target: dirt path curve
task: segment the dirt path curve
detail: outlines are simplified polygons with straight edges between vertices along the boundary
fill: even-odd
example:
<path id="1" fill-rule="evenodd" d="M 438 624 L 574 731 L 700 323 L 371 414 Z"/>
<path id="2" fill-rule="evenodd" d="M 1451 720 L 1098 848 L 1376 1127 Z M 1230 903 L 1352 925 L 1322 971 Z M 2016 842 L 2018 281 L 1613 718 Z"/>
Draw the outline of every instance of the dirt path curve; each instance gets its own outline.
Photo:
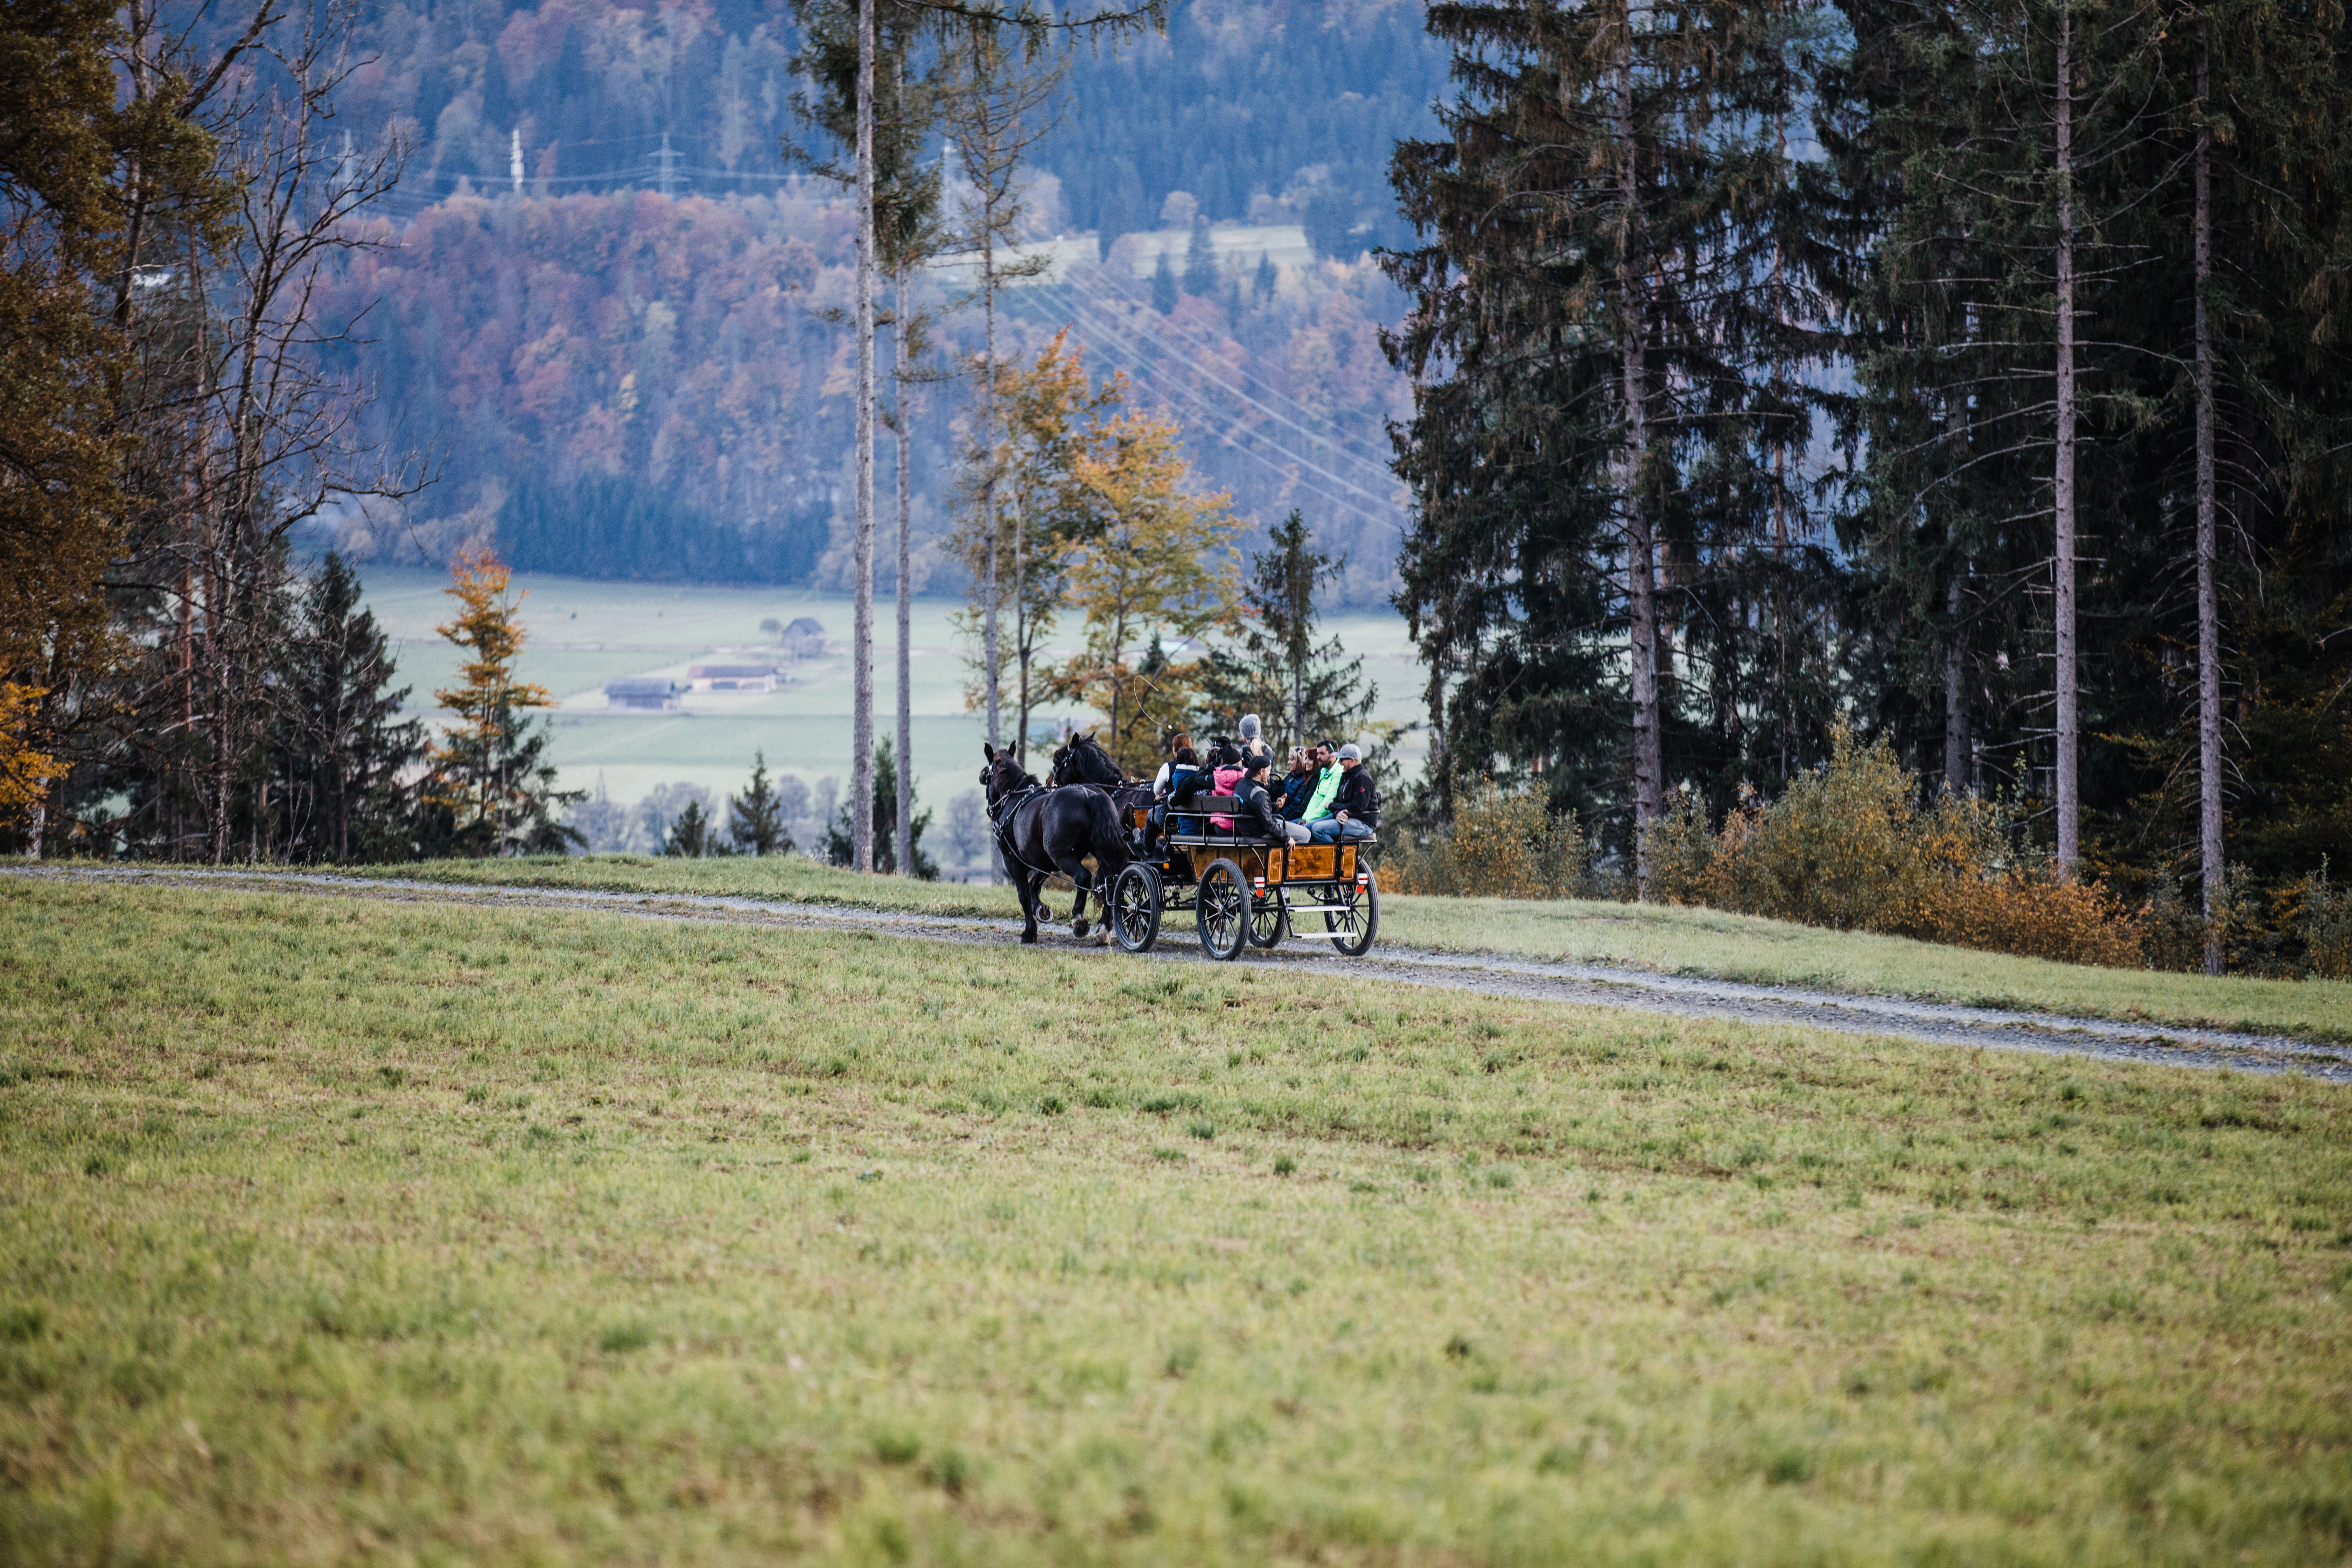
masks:
<path id="1" fill-rule="evenodd" d="M 1361 977 L 1497 995 L 1593 1005 L 1676 1016 L 1798 1026 L 1859 1035 L 1891 1036 L 1938 1044 L 2264 1073 L 2298 1072 L 2331 1081 L 2352 1082 L 2352 1047 L 2323 1045 L 2286 1037 L 2095 1019 L 1658 974 L 1638 970 L 1381 946 L 1361 960 L 1291 947 L 1251 952 L 1241 962 L 1281 970 Z M 1018 920 L 886 911 L 722 896 L 467 885 L 291 872 L 189 868 L 160 870 L 21 866 L 0 868 L 0 874 L 106 884 L 218 888 L 511 909 L 589 910 L 661 921 L 811 930 L 862 930 L 946 942 L 1006 946 L 1018 941 Z M 1209 963 L 1181 922 L 1167 929 L 1149 962 Z M 1049 934 L 1046 944 L 1077 952 L 1101 950 Z"/>

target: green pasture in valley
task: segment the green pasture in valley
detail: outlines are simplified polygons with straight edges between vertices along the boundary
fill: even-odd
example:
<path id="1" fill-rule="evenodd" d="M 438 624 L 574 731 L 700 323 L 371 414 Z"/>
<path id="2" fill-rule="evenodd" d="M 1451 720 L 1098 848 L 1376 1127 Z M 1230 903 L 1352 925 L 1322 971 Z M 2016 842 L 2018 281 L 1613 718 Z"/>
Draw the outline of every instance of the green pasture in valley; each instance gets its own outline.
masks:
<path id="1" fill-rule="evenodd" d="M 565 787 L 593 791 L 601 781 L 611 798 L 628 805 L 661 783 L 695 782 L 724 796 L 742 790 L 758 749 L 773 770 L 849 786 L 853 709 L 850 595 L 800 587 L 741 587 L 602 582 L 518 573 L 527 642 L 518 668 L 521 679 L 546 686 L 560 704 L 551 714 L 551 752 Z M 911 619 L 910 700 L 917 786 L 943 825 L 947 802 L 977 785 L 985 720 L 967 704 L 970 640 L 955 624 L 961 602 L 932 595 L 916 600 Z M 430 710 L 434 689 L 455 683 L 462 653 L 434 630 L 450 616 L 446 574 L 372 564 L 364 568 L 368 607 L 396 642 L 397 684 L 414 687 L 413 704 Z M 684 677 L 695 662 L 771 662 L 781 658 L 761 623 L 816 619 L 830 640 L 825 658 L 784 662 L 787 683 L 772 694 L 690 694 L 679 713 L 614 712 L 606 709 L 602 684 L 629 675 Z M 1323 633 L 1340 637 L 1383 695 L 1374 718 L 1412 721 L 1426 680 L 1401 616 L 1385 608 L 1326 616 Z M 887 585 L 876 614 L 877 733 L 896 735 L 896 617 Z M 1408 735 L 1397 755 L 1407 773 L 1418 771 L 1426 744 Z M 1034 722 L 1088 717 L 1077 709 L 1045 707 Z M 1060 659 L 1074 649 L 1057 646 L 1043 657 Z"/>
<path id="2" fill-rule="evenodd" d="M 1866 933 L 1839 931 L 1704 909 L 1592 901 L 1386 896 L 1382 904 L 1381 942 L 1432 950 L 1625 966 L 1664 973 L 2206 1027 L 2282 1034 L 2322 1041 L 2352 1041 L 2352 983 L 2259 980 L 2070 965 Z M 919 883 L 898 878 L 862 878 L 793 857 L 691 860 L 619 857 L 487 860 L 369 868 L 368 874 L 454 882 L 536 885 L 625 891 L 717 893 L 948 914 L 1018 915 L 1010 889 Z M 1166 926 L 1162 940 L 1191 941 L 1192 921 L 1180 913 Z M 1055 908 L 1066 914 L 1067 893 L 1055 892 Z"/>
<path id="3" fill-rule="evenodd" d="M 1111 953 L 667 924 L 618 916 L 15 880 L 0 884 L 0 1538 L 10 1563 L 2310 1563 L 2352 1552 L 2352 1091 L 2315 1082 L 1978 1053 L 1225 968 L 1158 966 Z"/>

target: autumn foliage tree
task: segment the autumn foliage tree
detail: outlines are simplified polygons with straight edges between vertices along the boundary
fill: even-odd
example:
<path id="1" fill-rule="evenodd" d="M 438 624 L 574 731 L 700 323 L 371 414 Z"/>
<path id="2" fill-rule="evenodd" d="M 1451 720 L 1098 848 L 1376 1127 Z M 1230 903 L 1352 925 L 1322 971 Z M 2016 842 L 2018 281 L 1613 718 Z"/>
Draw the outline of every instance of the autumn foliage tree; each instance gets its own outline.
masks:
<path id="1" fill-rule="evenodd" d="M 1147 772 L 1156 751 L 1160 724 L 1186 715 L 1202 673 L 1199 660 L 1173 661 L 1167 646 L 1234 626 L 1240 562 L 1234 541 L 1244 526 L 1231 512 L 1228 494 L 1195 495 L 1177 425 L 1163 415 L 1129 411 L 1112 417 L 1071 463 L 1092 514 L 1068 568 L 1067 603 L 1084 616 L 1084 646 L 1054 670 L 1048 685 L 1055 695 L 1082 701 L 1106 716 L 1105 745 L 1129 773 Z"/>
<path id="2" fill-rule="evenodd" d="M 478 856 L 558 852 L 583 841 L 576 830 L 555 820 L 553 811 L 584 798 L 584 793 L 556 789 L 556 769 L 542 757 L 549 735 L 531 717 L 532 710 L 553 705 L 547 689 L 517 679 L 514 669 L 526 637 L 519 616 L 522 594 L 509 594 L 509 570 L 489 548 L 461 550 L 454 561 L 448 595 L 458 601 L 461 611 L 437 632 L 467 653 L 461 685 L 434 694 L 457 721 L 433 752 L 426 799 L 447 815 L 451 844 L 459 853 Z"/>

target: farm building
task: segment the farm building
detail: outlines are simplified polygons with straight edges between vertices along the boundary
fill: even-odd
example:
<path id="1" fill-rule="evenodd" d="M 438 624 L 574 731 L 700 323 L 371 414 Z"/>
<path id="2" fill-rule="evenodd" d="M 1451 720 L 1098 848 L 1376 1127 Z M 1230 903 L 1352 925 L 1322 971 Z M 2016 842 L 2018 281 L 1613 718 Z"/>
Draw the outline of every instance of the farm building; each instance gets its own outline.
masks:
<path id="1" fill-rule="evenodd" d="M 772 691 L 784 679 L 773 665 L 693 665 L 688 669 L 688 686 L 694 691 Z"/>
<path id="2" fill-rule="evenodd" d="M 610 708 L 634 710 L 673 711 L 681 709 L 679 686 L 669 678 L 640 678 L 616 679 L 606 682 L 604 689 Z"/>
<path id="3" fill-rule="evenodd" d="M 810 659 L 824 658 L 825 651 L 824 633 L 821 624 L 813 617 L 803 616 L 795 619 L 785 627 L 780 641 L 784 649 L 796 658 Z"/>

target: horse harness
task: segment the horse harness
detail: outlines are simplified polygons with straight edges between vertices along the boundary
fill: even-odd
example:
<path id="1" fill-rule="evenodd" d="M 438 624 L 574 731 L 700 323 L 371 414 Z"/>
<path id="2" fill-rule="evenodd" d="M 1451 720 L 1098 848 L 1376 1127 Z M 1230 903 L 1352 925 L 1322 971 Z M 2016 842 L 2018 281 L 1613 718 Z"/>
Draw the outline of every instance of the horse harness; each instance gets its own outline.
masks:
<path id="1" fill-rule="evenodd" d="M 1012 830 L 1018 810 L 1036 798 L 1051 793 L 1052 785 L 1030 784 L 1000 797 L 986 808 L 994 829 L 998 853 L 1008 867 L 1017 868 L 1031 876 L 1042 879 L 1059 874 L 1055 868 L 1040 868 L 1031 865 L 1017 854 L 1013 847 Z"/>

